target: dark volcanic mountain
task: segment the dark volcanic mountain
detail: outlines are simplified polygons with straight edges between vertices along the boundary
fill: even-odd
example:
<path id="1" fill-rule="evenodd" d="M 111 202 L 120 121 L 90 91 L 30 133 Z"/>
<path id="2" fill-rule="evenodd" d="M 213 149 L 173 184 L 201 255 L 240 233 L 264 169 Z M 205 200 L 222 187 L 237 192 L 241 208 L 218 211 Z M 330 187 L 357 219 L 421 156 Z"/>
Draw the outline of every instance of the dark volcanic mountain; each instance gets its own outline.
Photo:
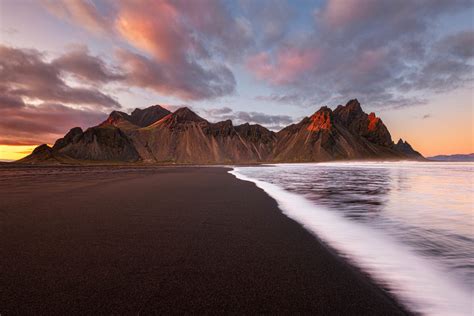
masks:
<path id="1" fill-rule="evenodd" d="M 321 161 L 347 159 L 404 158 L 405 154 L 400 152 L 395 149 L 389 132 L 381 120 L 372 113 L 368 115 L 363 112 L 357 100 L 350 100 L 346 106 L 339 105 L 334 111 L 327 107 L 323 107 L 311 116 L 305 118 L 297 124 L 290 125 L 277 133 L 277 142 L 275 147 L 273 160 L 278 161 L 290 161 L 294 162 L 307 161 Z"/>
<path id="2" fill-rule="evenodd" d="M 230 120 L 214 123 L 209 122 L 186 107 L 172 113 L 158 105 L 141 110 L 136 108 L 131 114 L 115 111 L 110 114 L 106 121 L 85 131 L 77 127 L 72 129 L 62 138 L 57 140 L 52 148 L 42 144 L 32 154 L 19 161 L 26 163 L 75 163 L 96 161 L 101 162 L 187 163 L 207 164 L 213 163 L 299 162 L 359 159 L 424 159 L 408 143 L 401 140 L 394 145 L 388 130 L 381 120 L 373 113 L 365 114 L 357 100 L 351 100 L 345 106 L 339 105 L 334 111 L 327 107 L 323 107 L 312 115 L 275 133 L 262 126 L 246 124 L 234 126 Z"/>

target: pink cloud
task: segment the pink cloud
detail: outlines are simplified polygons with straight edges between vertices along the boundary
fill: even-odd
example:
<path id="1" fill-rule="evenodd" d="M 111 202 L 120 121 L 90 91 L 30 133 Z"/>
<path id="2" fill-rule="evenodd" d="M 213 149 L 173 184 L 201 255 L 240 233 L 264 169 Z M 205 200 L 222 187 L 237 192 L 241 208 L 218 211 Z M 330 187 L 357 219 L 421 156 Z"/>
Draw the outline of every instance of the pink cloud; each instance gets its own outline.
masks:
<path id="1" fill-rule="evenodd" d="M 108 17 L 100 13 L 92 1 L 84 0 L 65 0 L 61 1 L 51 0 L 42 0 L 43 5 L 47 8 L 49 12 L 66 21 L 71 21 L 93 32 L 100 33 L 104 33 L 110 31 L 110 25 L 108 21 Z"/>
<path id="2" fill-rule="evenodd" d="M 384 49 L 378 49 L 376 50 L 368 50 L 362 51 L 358 58 L 355 61 L 353 69 L 360 73 L 366 73 L 374 71 L 377 67 L 383 66 L 387 54 Z"/>
<path id="3" fill-rule="evenodd" d="M 28 105 L 9 107 L 0 100 L 0 115 L 2 119 L 0 122 L 0 144 L 7 145 L 35 145 L 43 143 L 54 143 L 55 140 L 61 137 L 71 128 L 75 126 L 88 127 L 96 124 L 103 120 L 106 116 L 104 113 L 87 110 L 74 109 L 60 104 L 50 104 L 44 103 L 38 106 Z"/>
<path id="4" fill-rule="evenodd" d="M 226 67 L 222 65 L 213 65 L 209 68 L 202 67 L 198 64 L 193 63 L 190 65 L 186 63 L 182 64 L 177 63 L 172 65 L 158 63 L 147 57 L 124 50 L 117 51 L 117 57 L 126 71 L 126 82 L 131 85 L 154 90 L 162 94 L 176 96 L 183 100 L 211 99 L 219 96 L 231 94 L 235 88 L 235 79 L 231 71 Z"/>
<path id="5" fill-rule="evenodd" d="M 180 14 L 175 6 L 165 1 L 162 1 L 147 5 L 144 1 L 139 4 L 123 2 L 119 10 L 116 20 L 116 26 L 121 35 L 131 44 L 151 54 L 160 62 L 177 63 L 182 62 L 185 57 L 186 50 L 190 47 L 193 40 L 189 33 L 179 21 Z"/>
<path id="6" fill-rule="evenodd" d="M 377 0 L 329 0 L 324 8 L 320 11 L 316 12 L 316 18 L 321 20 L 328 28 L 342 28 L 350 25 L 358 21 L 360 21 L 370 17 L 377 6 Z"/>
<path id="7" fill-rule="evenodd" d="M 312 69 L 314 70 L 321 58 L 321 52 L 316 49 L 299 49 L 283 47 L 279 49 L 274 58 L 267 52 L 261 52 L 249 57 L 246 62 L 247 68 L 255 74 L 257 78 L 268 81 L 273 84 L 278 85 L 293 83 L 308 71 Z"/>

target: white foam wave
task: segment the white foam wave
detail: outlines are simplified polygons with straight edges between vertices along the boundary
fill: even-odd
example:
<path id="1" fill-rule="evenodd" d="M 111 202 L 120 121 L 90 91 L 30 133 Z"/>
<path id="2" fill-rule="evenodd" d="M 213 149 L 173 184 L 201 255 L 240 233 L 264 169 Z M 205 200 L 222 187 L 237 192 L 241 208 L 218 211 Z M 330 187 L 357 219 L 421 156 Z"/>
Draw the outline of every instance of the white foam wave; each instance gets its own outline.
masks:
<path id="1" fill-rule="evenodd" d="M 230 173 L 242 180 L 252 182 L 276 200 L 280 208 L 284 214 L 303 225 L 306 229 L 315 234 L 347 258 L 358 267 L 367 272 L 377 281 L 387 286 L 394 295 L 406 306 L 412 311 L 427 315 L 473 315 L 473 293 L 446 276 L 441 268 L 417 254 L 409 248 L 377 230 L 356 222 L 351 221 L 334 212 L 319 206 L 301 196 L 283 189 L 273 184 L 251 178 L 239 172 L 239 168 L 234 168 Z"/>

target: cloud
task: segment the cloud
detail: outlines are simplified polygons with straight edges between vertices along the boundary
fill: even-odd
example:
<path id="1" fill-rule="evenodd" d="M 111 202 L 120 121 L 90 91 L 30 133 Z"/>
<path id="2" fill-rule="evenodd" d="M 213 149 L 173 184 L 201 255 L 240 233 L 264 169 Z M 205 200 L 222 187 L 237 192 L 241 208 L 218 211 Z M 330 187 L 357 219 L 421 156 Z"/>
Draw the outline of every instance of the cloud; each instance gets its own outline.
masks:
<path id="1" fill-rule="evenodd" d="M 92 1 L 71 0 L 62 2 L 50 1 L 43 2 L 47 9 L 57 16 L 92 31 L 111 38 L 121 46 L 117 55 L 120 63 L 124 63 L 127 69 L 127 84 L 155 91 L 163 95 L 173 96 L 186 100 L 210 99 L 235 93 L 235 77 L 226 62 L 239 60 L 253 41 L 249 23 L 244 17 L 232 15 L 228 5 L 223 2 L 211 0 L 193 1 L 178 0 L 174 1 L 166 0 L 159 1 L 145 0 L 139 1 L 101 2 L 99 6 Z M 75 62 L 68 60 L 68 64 L 78 75 L 80 67 L 85 66 L 86 75 L 89 80 L 93 75 L 95 80 L 108 79 L 108 75 L 100 64 L 98 70 L 94 74 L 92 61 L 86 58 L 82 51 L 80 56 L 70 56 Z M 124 42 L 134 49 L 128 49 Z"/>
<path id="2" fill-rule="evenodd" d="M 301 78 L 310 69 L 316 68 L 321 56 L 319 51 L 316 48 L 312 49 L 299 49 L 292 47 L 288 47 L 284 46 L 279 49 L 274 58 L 268 52 L 261 52 L 253 56 L 249 56 L 246 63 L 247 68 L 254 72 L 257 78 L 266 80 L 276 85 L 283 85 L 293 83 Z"/>
<path id="3" fill-rule="evenodd" d="M 39 100 L 43 102 L 55 103 L 63 103 L 102 108 L 121 107 L 116 100 L 94 88 L 72 87 L 67 84 L 62 77 L 63 73 L 68 71 L 56 64 L 45 62 L 43 54 L 35 50 L 19 49 L 0 45 L 0 92 L 4 98 L 27 98 L 33 100 Z"/>
<path id="4" fill-rule="evenodd" d="M 437 43 L 436 48 L 440 51 L 445 53 L 450 54 L 455 57 L 464 58 L 470 58 L 474 57 L 474 30 L 466 30 L 455 34 L 449 35 L 444 38 Z"/>
<path id="5" fill-rule="evenodd" d="M 214 117 L 230 113 L 234 111 L 231 108 L 227 107 L 222 107 L 218 108 L 206 109 L 204 111 L 208 116 L 213 117 Z"/>
<path id="6" fill-rule="evenodd" d="M 52 61 L 51 65 L 61 70 L 72 74 L 76 77 L 86 82 L 103 83 L 124 79 L 124 75 L 110 70 L 103 60 L 97 57 L 90 55 L 87 46 L 78 46 Z"/>
<path id="7" fill-rule="evenodd" d="M 379 45 L 379 39 L 387 43 L 408 36 L 415 36 L 427 30 L 430 23 L 443 14 L 449 14 L 467 8 L 473 4 L 468 0 L 455 0 L 451 1 L 437 0 L 421 0 L 417 1 L 405 0 L 396 1 L 384 0 L 329 0 L 320 9 L 315 11 L 315 22 L 319 31 L 331 31 L 329 35 L 337 41 L 343 38 L 358 40 L 363 39 L 366 45 Z"/>
<path id="8" fill-rule="evenodd" d="M 6 107 L 4 101 L 0 99 L 0 129 L 0 144 L 7 145 L 36 145 L 42 143 L 54 143 L 55 140 L 62 136 L 71 128 L 75 126 L 87 127 L 98 123 L 105 118 L 105 114 L 88 110 L 81 110 L 75 109 L 59 104 L 43 103 L 37 106 L 24 104 L 16 107 Z"/>
<path id="9" fill-rule="evenodd" d="M 422 116 L 422 119 L 427 119 L 432 117 L 431 114 L 426 114 Z"/>
<path id="10" fill-rule="evenodd" d="M 313 106 L 319 102 L 319 100 L 312 98 L 307 97 L 303 94 L 289 93 L 283 93 L 279 94 L 261 95 L 255 97 L 255 100 L 264 102 L 284 104 L 285 105 L 290 105 L 306 107 Z"/>
<path id="11" fill-rule="evenodd" d="M 11 27 L 0 27 L 0 32 L 10 35 L 13 35 L 18 33 L 19 32 L 18 29 Z"/>
<path id="12" fill-rule="evenodd" d="M 60 2 L 44 0 L 46 7 L 57 16 L 113 40 L 117 47 L 121 47 L 117 55 L 118 64 L 124 64 L 123 82 L 129 86 L 148 89 L 162 95 L 175 97 L 185 100 L 205 100 L 235 94 L 237 82 L 232 71 L 242 64 L 257 78 L 274 89 L 275 95 L 297 95 L 303 106 L 318 103 L 341 103 L 354 96 L 372 107 L 404 107 L 420 103 L 428 95 L 465 86 L 472 81 L 471 68 L 474 47 L 472 30 L 448 35 L 442 40 L 436 36 L 447 31 L 447 27 L 440 31 L 442 19 L 473 8 L 472 1 L 468 0 L 399 0 L 326 0 L 314 6 L 286 1 L 254 1 L 242 0 L 237 3 L 214 0 L 188 1 L 184 0 L 88 1 L 65 0 Z M 118 74 L 102 65 L 95 65 L 87 58 L 88 52 L 68 62 L 69 69 L 81 77 L 80 70 L 84 68 L 82 76 L 100 83 L 113 79 Z"/>
<path id="13" fill-rule="evenodd" d="M 243 111 L 234 111 L 230 108 L 226 107 L 218 108 L 204 109 L 200 110 L 203 116 L 210 120 L 214 122 L 226 120 L 232 120 L 234 125 L 238 125 L 246 123 L 255 124 L 259 124 L 273 130 L 278 130 L 295 121 L 292 117 L 285 115 L 273 115 L 259 112 L 249 111 L 251 112 Z"/>
<path id="14" fill-rule="evenodd" d="M 291 21 L 296 17 L 296 12 L 287 1 L 281 0 L 283 1 L 262 0 L 258 1 L 245 0 L 241 0 L 240 3 L 243 11 L 250 21 L 251 27 L 251 33 L 253 37 L 257 39 L 257 46 L 269 47 L 281 40 L 287 35 Z"/>
<path id="15" fill-rule="evenodd" d="M 128 72 L 127 82 L 132 85 L 153 90 L 161 94 L 175 96 L 185 100 L 210 99 L 234 93 L 236 84 L 234 76 L 230 69 L 224 63 L 219 61 L 219 56 L 229 57 L 234 56 L 245 47 L 247 39 L 241 29 L 241 23 L 230 15 L 226 7 L 217 1 L 201 1 L 197 2 L 181 1 L 162 1 L 158 2 L 142 1 L 138 3 L 122 2 L 118 8 L 115 25 L 122 37 L 132 45 L 141 50 L 144 54 L 122 50 L 118 51 L 118 59 L 125 67 Z"/>
<path id="16" fill-rule="evenodd" d="M 166 109 L 170 111 L 170 112 L 174 112 L 179 109 L 182 108 L 186 107 L 190 109 L 190 110 L 194 110 L 194 107 L 190 105 L 186 104 L 161 104 L 159 105 Z"/>
<path id="17" fill-rule="evenodd" d="M 341 103 L 349 98 L 357 97 L 362 102 L 372 107 L 405 107 L 423 103 L 426 95 L 466 86 L 472 79 L 472 68 L 468 58 L 472 58 L 473 47 L 472 31 L 467 31 L 452 35 L 439 42 L 432 31 L 442 17 L 472 8 L 472 1 L 446 1 L 328 0 L 314 12 L 314 24 L 310 31 L 295 36 L 289 34 L 280 40 L 275 47 L 265 47 L 247 58 L 246 66 L 257 78 L 270 84 L 278 94 L 295 95 L 304 100 L 316 100 L 320 103 Z"/>
<path id="18" fill-rule="evenodd" d="M 132 86 L 151 89 L 162 94 L 176 96 L 184 100 L 189 100 L 210 99 L 233 93 L 236 85 L 235 79 L 231 71 L 225 65 L 213 65 L 206 69 L 195 63 L 193 71 L 189 71 L 186 65 L 176 64 L 174 68 L 169 64 L 160 64 L 147 57 L 120 49 L 117 53 L 117 57 L 124 69 L 127 83 Z"/>
<path id="19" fill-rule="evenodd" d="M 51 143 L 60 137 L 72 127 L 77 126 L 87 127 L 97 123 L 104 119 L 105 115 L 102 110 L 121 107 L 116 100 L 92 87 L 71 87 L 64 81 L 64 76 L 72 74 L 89 80 L 89 84 L 95 81 L 115 80 L 111 73 L 107 72 L 102 61 L 87 54 L 85 50 L 68 53 L 50 62 L 46 62 L 44 54 L 39 51 L 0 46 L 0 144 L 17 145 L 35 145 L 41 143 Z M 84 60 L 88 62 L 82 64 L 83 68 L 79 66 L 78 60 Z M 99 69 L 91 69 L 93 64 Z"/>
<path id="20" fill-rule="evenodd" d="M 89 0 L 63 0 L 59 1 L 55 0 L 42 0 L 42 3 L 49 12 L 63 20 L 72 22 L 93 32 L 100 33 L 106 33 L 111 31 L 109 20 L 110 16 L 99 11 L 93 1 Z"/>

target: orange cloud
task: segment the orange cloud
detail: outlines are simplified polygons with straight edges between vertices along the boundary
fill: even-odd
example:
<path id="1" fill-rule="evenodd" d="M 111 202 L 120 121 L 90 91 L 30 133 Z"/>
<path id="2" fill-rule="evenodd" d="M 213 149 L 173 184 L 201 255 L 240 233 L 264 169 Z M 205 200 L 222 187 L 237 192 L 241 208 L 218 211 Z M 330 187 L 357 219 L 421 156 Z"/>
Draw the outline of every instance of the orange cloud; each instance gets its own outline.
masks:
<path id="1" fill-rule="evenodd" d="M 177 9 L 172 5 L 164 1 L 162 2 L 154 2 L 153 5 L 144 5 L 136 4 L 132 5 L 125 3 L 120 8 L 116 21 L 116 26 L 122 36 L 131 44 L 152 54 L 158 61 L 165 62 L 179 62 L 179 59 L 184 58 L 183 54 L 186 49 L 186 42 L 190 42 L 191 40 L 179 22 L 179 15 Z"/>

